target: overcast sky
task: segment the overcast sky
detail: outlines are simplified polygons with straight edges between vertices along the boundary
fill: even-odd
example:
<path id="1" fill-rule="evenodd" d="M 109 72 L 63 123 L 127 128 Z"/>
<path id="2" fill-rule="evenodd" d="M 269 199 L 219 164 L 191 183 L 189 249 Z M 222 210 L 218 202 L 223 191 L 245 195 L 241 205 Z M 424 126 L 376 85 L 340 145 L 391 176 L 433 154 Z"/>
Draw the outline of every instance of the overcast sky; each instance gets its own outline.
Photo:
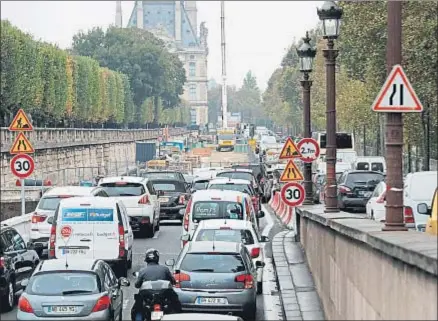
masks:
<path id="1" fill-rule="evenodd" d="M 247 71 L 251 70 L 257 78 L 260 87 L 264 89 L 272 73 L 279 65 L 284 54 L 294 39 L 304 37 L 305 31 L 314 27 L 318 22 L 316 9 L 323 2 L 313 1 L 226 1 L 225 8 L 228 84 L 240 86 Z M 9 20 L 19 28 L 33 34 L 35 38 L 58 44 L 62 49 L 70 46 L 73 35 L 80 30 L 87 30 L 95 26 L 107 27 L 115 22 L 115 1 L 5 1 L 1 0 L 1 18 Z M 204 20 L 209 30 L 208 40 L 210 51 L 208 61 L 208 68 L 209 78 L 215 78 L 219 83 L 221 76 L 220 1 L 198 1 L 198 24 Z M 134 1 L 122 1 L 123 24 L 126 25 L 134 5 Z"/>

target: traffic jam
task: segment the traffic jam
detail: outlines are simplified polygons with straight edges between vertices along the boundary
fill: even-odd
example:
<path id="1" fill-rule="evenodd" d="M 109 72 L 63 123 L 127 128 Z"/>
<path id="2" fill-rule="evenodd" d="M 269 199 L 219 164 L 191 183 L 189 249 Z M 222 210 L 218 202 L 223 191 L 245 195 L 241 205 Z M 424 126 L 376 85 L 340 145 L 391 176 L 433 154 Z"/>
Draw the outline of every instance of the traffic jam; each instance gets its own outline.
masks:
<path id="1" fill-rule="evenodd" d="M 206 147 L 189 149 L 180 141 L 160 143 L 159 154 L 134 175 L 97 178 L 93 186 L 55 186 L 45 191 L 33 213 L 28 244 L 14 228 L 2 228 L 2 309 L 11 312 L 17 303 L 16 320 L 123 320 L 126 307 L 123 289 L 135 286 L 134 302 L 128 313 L 133 321 L 159 320 L 256 320 L 257 299 L 263 292 L 266 244 L 271 240 L 261 232 L 261 221 L 267 214 L 263 210 L 267 204 L 282 202 L 292 209 L 304 202 L 303 169 L 305 163 L 311 163 L 314 204 L 324 202 L 325 180 L 325 133 L 316 133 L 314 138 L 303 139 L 288 137 L 251 124 L 242 124 L 238 128 L 218 130 Z M 339 133 L 339 140 L 346 143 L 345 149 L 340 148 L 337 155 L 338 205 L 344 210 L 361 213 L 375 220 L 384 220 L 385 186 L 385 159 L 377 157 L 359 157 L 354 150 L 353 134 Z M 405 179 L 405 219 L 411 228 L 426 231 L 427 219 L 437 215 L 436 172 L 420 172 L 407 175 Z M 169 220 L 178 221 L 178 245 L 174 258 L 160 262 L 160 251 L 146 245 L 153 241 L 163 245 L 171 239 L 161 237 L 160 231 Z M 229 161 L 242 142 L 251 147 L 243 157 L 251 162 Z M 140 264 L 135 262 L 135 245 L 139 239 L 146 239 Z M 220 161 L 211 162 L 213 153 Z M 421 195 L 417 192 L 419 183 L 422 187 Z M 424 193 L 427 185 L 430 193 Z M 193 136 L 200 139 L 199 132 Z"/>

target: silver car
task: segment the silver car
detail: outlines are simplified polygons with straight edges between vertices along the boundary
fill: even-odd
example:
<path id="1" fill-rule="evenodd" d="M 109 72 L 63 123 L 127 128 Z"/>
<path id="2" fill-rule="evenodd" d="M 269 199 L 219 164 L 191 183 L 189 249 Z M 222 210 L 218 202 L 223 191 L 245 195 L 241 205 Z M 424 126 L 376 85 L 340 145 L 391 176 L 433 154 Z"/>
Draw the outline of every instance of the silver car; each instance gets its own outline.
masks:
<path id="1" fill-rule="evenodd" d="M 40 262 L 29 281 L 22 282 L 25 289 L 19 300 L 17 314 L 17 320 L 104 320 L 122 320 L 123 298 L 122 286 L 129 286 L 129 281 L 125 278 L 117 279 L 110 266 L 102 260 L 88 259 L 78 259 L 66 261 L 65 259 L 54 259 Z"/>
<path id="2" fill-rule="evenodd" d="M 254 266 L 250 254 L 245 246 L 241 243 L 204 241 L 206 242 L 189 242 L 183 249 L 173 269 L 176 282 L 175 289 L 181 303 L 183 312 L 213 312 L 226 314 L 230 313 L 241 315 L 248 320 L 255 320 L 257 285 L 257 267 L 264 267 L 262 262 L 257 264 L 261 266 Z M 175 260 L 169 260 L 165 264 L 173 266 Z"/>

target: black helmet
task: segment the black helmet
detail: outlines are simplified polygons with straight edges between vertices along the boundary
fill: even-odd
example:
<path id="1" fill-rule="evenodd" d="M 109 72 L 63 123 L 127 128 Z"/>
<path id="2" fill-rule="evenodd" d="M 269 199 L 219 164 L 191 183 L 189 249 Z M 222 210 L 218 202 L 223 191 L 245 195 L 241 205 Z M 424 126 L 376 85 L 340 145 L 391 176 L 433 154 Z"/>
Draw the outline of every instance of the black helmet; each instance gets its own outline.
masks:
<path id="1" fill-rule="evenodd" d="M 152 248 L 147 250 L 145 256 L 145 261 L 148 263 L 152 263 L 150 262 L 157 263 L 158 265 L 159 259 L 159 254 L 158 250 Z"/>

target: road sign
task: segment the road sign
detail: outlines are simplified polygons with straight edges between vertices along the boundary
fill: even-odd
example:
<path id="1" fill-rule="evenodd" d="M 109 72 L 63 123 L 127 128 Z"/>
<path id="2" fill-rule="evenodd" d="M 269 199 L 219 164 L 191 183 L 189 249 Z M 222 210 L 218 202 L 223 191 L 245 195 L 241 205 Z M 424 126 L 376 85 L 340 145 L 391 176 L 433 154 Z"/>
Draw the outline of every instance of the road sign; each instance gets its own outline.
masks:
<path id="1" fill-rule="evenodd" d="M 10 154 L 28 154 L 33 153 L 35 152 L 33 146 L 24 134 L 25 133 L 20 132 L 17 136 L 14 143 L 11 148 L 10 150 Z"/>
<path id="2" fill-rule="evenodd" d="M 395 65 L 388 76 L 384 84 L 372 106 L 372 110 L 378 112 L 423 112 L 423 107 L 407 77 L 401 65 Z"/>
<path id="3" fill-rule="evenodd" d="M 286 141 L 280 154 L 279 159 L 287 159 L 298 158 L 302 156 L 300 152 L 294 142 L 289 136 Z"/>
<path id="4" fill-rule="evenodd" d="M 294 160 L 289 160 L 289 161 L 282 174 L 279 181 L 284 182 L 301 181 L 304 179 L 302 174 L 296 165 L 293 161 Z"/>
<path id="5" fill-rule="evenodd" d="M 23 109 L 19 109 L 19 110 L 15 116 L 11 124 L 10 123 L 9 131 L 33 131 L 33 127 Z"/>
<path id="6" fill-rule="evenodd" d="M 280 194 L 283 201 L 283 202 L 292 207 L 298 206 L 302 204 L 305 198 L 305 191 L 302 185 L 298 183 L 292 182 L 287 184 L 286 184 L 282 187 L 281 192 Z"/>
<path id="7" fill-rule="evenodd" d="M 297 147 L 300 152 L 302 156 L 300 158 L 303 162 L 310 163 L 317 159 L 319 157 L 320 153 L 320 149 L 318 144 L 316 140 L 312 138 L 304 138 L 299 141 L 299 142 Z"/>
<path id="8" fill-rule="evenodd" d="M 32 157 L 26 154 L 19 154 L 14 156 L 11 160 L 10 165 L 11 170 L 14 175 L 19 178 L 22 179 L 26 178 L 32 174 L 34 170 L 34 161 Z"/>
<path id="9" fill-rule="evenodd" d="M 62 226 L 61 231 L 60 233 L 62 237 L 67 239 L 71 236 L 72 232 L 72 228 L 70 226 L 66 225 L 67 226 Z"/>

